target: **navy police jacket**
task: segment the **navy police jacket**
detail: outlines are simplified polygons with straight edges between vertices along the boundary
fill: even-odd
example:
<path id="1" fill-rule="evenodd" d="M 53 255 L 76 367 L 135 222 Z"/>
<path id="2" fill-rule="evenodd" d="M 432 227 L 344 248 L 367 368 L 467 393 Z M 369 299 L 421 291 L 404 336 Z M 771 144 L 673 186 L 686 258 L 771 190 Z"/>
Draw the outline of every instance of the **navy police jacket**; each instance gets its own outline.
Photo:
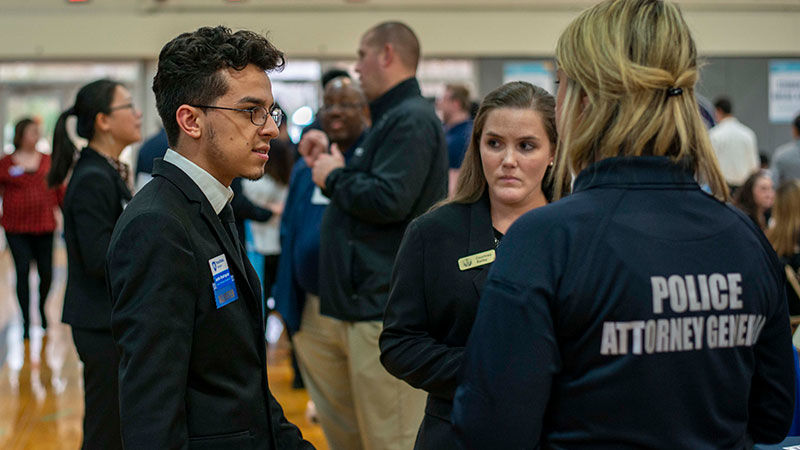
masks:
<path id="1" fill-rule="evenodd" d="M 794 389 L 793 359 L 782 269 L 768 242 L 747 217 L 700 190 L 691 171 L 662 157 L 608 158 L 592 165 L 578 175 L 572 196 L 524 215 L 511 227 L 500 246 L 484 290 L 475 323 L 467 345 L 464 378 L 454 397 L 453 422 L 468 448 L 615 448 L 662 448 L 667 449 L 744 448 L 752 442 L 782 441 L 792 420 Z"/>

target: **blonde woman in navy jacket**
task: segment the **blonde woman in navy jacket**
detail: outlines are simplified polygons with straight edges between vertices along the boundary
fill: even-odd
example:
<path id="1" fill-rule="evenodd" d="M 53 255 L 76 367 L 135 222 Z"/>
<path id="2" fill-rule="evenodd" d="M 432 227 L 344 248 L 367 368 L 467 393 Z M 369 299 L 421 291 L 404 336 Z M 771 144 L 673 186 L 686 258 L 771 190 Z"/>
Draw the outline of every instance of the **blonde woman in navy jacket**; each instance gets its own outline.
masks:
<path id="1" fill-rule="evenodd" d="M 524 82 L 514 82 L 503 85 L 486 96 L 479 109 L 454 198 L 412 222 L 406 232 L 396 259 L 380 342 L 382 363 L 391 374 L 429 393 L 425 414 L 414 448 L 443 450 L 456 447 L 450 424 L 450 412 L 465 344 L 473 323 L 484 281 L 494 257 L 494 250 L 513 221 L 527 211 L 547 204 L 548 196 L 542 182 L 553 160 L 556 146 L 556 132 L 554 118 L 554 98 L 543 89 Z"/>
<path id="2" fill-rule="evenodd" d="M 454 427 L 469 449 L 740 449 L 783 440 L 792 422 L 795 386 L 784 271 L 765 236 L 752 221 L 729 204 L 728 190 L 698 111 L 695 87 L 699 73 L 696 47 L 678 6 L 666 0 L 616 0 L 602 2 L 579 15 L 562 34 L 555 51 L 558 67 L 557 119 L 560 145 L 555 179 L 577 173 L 570 196 L 520 217 L 508 231 L 486 283 L 464 357 L 463 380 L 456 391 L 452 415 Z M 709 194 L 698 183 L 708 184 Z"/>

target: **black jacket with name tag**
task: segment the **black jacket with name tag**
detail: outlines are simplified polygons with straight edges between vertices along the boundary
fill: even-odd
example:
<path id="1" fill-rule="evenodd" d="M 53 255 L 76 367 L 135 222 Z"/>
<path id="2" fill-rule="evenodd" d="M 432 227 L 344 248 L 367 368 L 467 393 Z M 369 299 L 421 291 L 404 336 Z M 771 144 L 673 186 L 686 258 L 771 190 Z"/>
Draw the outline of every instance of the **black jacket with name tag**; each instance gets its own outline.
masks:
<path id="1" fill-rule="evenodd" d="M 455 448 L 455 434 L 450 425 L 452 402 L 457 383 L 457 377 L 464 358 L 464 349 L 477 312 L 479 300 L 491 263 L 480 265 L 461 271 L 459 259 L 495 249 L 488 196 L 484 194 L 477 202 L 469 204 L 450 203 L 417 218 L 408 227 L 396 259 L 380 342 L 382 363 L 391 374 L 429 393 L 426 408 L 426 415 L 417 438 L 416 448 L 443 450 Z"/>
<path id="2" fill-rule="evenodd" d="M 282 409 L 269 391 L 260 284 L 256 274 L 240 246 L 238 250 L 205 196 L 192 179 L 176 166 L 159 159 L 154 163 L 154 177 L 132 200 L 115 228 L 107 258 L 108 278 L 113 301 L 112 332 L 120 354 L 120 414 L 125 449 L 186 448 L 221 449 L 278 449 L 313 448 L 301 436 L 299 430 L 285 419 Z M 215 304 L 210 260 L 224 254 L 239 298 L 219 308 Z"/>

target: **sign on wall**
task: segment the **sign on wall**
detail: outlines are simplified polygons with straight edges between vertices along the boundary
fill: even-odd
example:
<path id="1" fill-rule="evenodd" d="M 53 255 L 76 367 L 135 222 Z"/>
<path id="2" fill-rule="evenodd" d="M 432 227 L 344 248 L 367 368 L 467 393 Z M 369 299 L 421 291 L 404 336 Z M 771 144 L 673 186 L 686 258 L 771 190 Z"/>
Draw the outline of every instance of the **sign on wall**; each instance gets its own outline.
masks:
<path id="1" fill-rule="evenodd" d="M 800 113 L 800 60 L 771 60 L 769 64 L 769 118 L 771 123 L 788 123 Z"/>
<path id="2" fill-rule="evenodd" d="M 508 62 L 503 65 L 503 83 L 507 83 L 513 81 L 525 81 L 543 88 L 555 96 L 555 72 L 554 65 L 550 62 Z"/>

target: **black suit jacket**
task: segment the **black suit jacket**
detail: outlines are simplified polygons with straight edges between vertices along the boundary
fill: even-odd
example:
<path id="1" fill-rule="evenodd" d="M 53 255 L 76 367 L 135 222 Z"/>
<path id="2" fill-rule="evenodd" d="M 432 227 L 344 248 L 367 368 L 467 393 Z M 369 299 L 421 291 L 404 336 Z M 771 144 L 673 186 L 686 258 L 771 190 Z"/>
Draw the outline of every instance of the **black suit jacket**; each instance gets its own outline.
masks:
<path id="1" fill-rule="evenodd" d="M 131 198 L 131 193 L 116 170 L 102 155 L 88 147 L 83 149 L 73 169 L 66 191 L 63 205 L 64 231 L 68 260 L 68 276 L 63 308 L 62 321 L 76 328 L 99 330 L 110 330 L 111 302 L 105 285 L 105 257 L 114 226 L 127 203 Z"/>
<path id="2" fill-rule="evenodd" d="M 390 373 L 417 388 L 427 391 L 429 395 L 426 413 L 449 421 L 453 398 L 466 343 L 476 315 L 481 292 L 491 264 L 487 264 L 463 271 L 459 270 L 459 258 L 495 249 L 488 197 L 485 193 L 480 200 L 471 204 L 450 203 L 419 217 L 410 224 L 404 236 L 394 266 L 388 303 L 385 311 L 383 332 L 380 337 L 381 361 Z"/>
<path id="3" fill-rule="evenodd" d="M 200 188 L 180 168 L 159 159 L 154 163 L 154 178 L 138 193 L 121 217 L 112 237 L 107 260 L 109 285 L 113 301 L 112 332 L 120 354 L 120 413 L 125 449 L 183 448 L 224 449 L 276 449 L 313 448 L 303 439 L 298 429 L 286 420 L 280 406 L 270 393 L 267 382 L 266 354 L 258 277 L 247 259 L 238 259 L 235 245 Z M 213 294 L 210 260 L 223 254 L 226 258 L 237 289 L 238 299 L 217 309 Z"/>

